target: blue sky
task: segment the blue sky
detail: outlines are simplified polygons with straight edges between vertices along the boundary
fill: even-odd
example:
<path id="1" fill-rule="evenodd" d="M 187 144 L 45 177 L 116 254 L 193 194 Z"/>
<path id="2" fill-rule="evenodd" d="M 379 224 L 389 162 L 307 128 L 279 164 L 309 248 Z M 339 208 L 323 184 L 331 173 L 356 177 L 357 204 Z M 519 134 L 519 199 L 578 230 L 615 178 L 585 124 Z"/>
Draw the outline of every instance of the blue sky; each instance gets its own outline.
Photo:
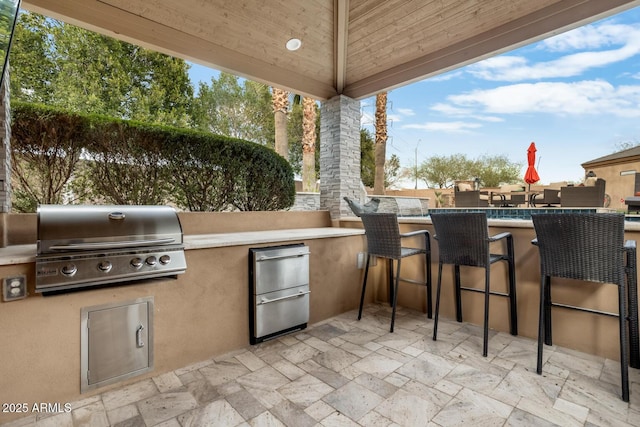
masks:
<path id="1" fill-rule="evenodd" d="M 620 142 L 640 143 L 640 7 L 623 13 L 483 61 L 391 91 L 388 96 L 389 139 L 387 145 L 387 158 L 394 154 L 398 155 L 403 167 L 413 167 L 416 159 L 420 163 L 430 156 L 462 153 L 473 159 L 483 155 L 506 155 L 511 161 L 522 163 L 522 175 L 526 168 L 526 151 L 533 140 L 537 147 L 537 162 L 541 183 L 560 181 L 580 181 L 584 174 L 580 164 L 618 151 Z M 361 102 L 363 127 L 373 129 L 375 98 L 368 98 Z M 192 64 L 192 80 L 209 82 L 214 70 Z"/>

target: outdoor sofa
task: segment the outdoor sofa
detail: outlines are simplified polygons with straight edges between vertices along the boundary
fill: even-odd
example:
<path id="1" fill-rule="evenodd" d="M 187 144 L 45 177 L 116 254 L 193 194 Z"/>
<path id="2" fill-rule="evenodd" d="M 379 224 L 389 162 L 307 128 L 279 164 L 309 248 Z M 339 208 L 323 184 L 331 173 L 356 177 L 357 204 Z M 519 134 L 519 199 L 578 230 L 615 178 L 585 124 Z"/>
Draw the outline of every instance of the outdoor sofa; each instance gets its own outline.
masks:
<path id="1" fill-rule="evenodd" d="M 585 179 L 583 184 L 576 186 L 566 186 L 561 188 L 560 193 L 560 201 L 562 207 L 603 207 L 605 202 L 605 187 L 606 181 L 600 178 L 590 177 Z"/>

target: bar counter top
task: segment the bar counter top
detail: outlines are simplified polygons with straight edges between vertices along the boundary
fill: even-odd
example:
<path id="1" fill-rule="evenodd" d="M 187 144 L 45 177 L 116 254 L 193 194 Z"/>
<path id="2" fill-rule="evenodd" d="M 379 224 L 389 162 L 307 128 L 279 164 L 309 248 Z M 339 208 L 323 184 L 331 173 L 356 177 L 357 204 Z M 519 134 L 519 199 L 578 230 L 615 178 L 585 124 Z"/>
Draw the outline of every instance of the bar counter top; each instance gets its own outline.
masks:
<path id="1" fill-rule="evenodd" d="M 189 235 L 184 236 L 185 250 L 192 250 L 222 247 L 265 244 L 270 243 L 296 241 L 308 239 L 314 239 L 344 237 L 358 235 L 364 235 L 364 230 L 355 228 L 322 227 L 320 228 L 311 228 L 289 229 L 258 231 Z M 9 265 L 29 263 L 35 262 L 36 252 L 36 244 L 26 244 L 24 245 L 17 245 L 0 248 L 0 265 Z"/>

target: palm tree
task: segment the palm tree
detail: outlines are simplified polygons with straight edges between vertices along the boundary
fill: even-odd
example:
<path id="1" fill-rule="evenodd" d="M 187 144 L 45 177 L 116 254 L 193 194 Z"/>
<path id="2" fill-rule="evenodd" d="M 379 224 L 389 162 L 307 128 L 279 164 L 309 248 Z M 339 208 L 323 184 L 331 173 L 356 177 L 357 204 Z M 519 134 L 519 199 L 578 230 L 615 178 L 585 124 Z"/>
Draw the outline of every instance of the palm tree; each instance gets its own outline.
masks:
<path id="1" fill-rule="evenodd" d="M 303 97 L 303 130 L 302 145 L 303 151 L 302 174 L 302 191 L 309 192 L 316 191 L 315 156 L 315 148 L 316 134 L 315 130 L 316 124 L 316 104 L 313 98 Z"/>
<path id="2" fill-rule="evenodd" d="M 374 189 L 374 194 L 379 195 L 384 195 L 385 191 L 385 170 L 384 170 L 386 154 L 387 128 L 387 114 L 386 110 L 387 98 L 387 92 L 383 92 L 376 95 L 375 128 L 375 166 Z"/>
<path id="3" fill-rule="evenodd" d="M 287 115 L 289 104 L 289 93 L 286 91 L 272 86 L 272 104 L 274 113 L 275 125 L 275 151 L 287 160 L 289 159 L 288 151 L 289 153 L 287 134 Z"/>

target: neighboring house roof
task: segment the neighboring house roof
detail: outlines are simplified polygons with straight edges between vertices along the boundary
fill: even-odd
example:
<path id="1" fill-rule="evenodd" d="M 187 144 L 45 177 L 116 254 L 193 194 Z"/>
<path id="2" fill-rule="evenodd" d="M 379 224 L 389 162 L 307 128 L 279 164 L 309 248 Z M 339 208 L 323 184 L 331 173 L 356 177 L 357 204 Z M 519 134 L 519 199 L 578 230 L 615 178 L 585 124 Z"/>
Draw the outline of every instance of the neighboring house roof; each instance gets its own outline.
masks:
<path id="1" fill-rule="evenodd" d="M 581 166 L 585 169 L 592 167 L 608 165 L 613 164 L 628 163 L 640 161 L 640 146 L 636 146 L 631 148 L 627 149 L 608 155 L 604 156 L 582 163 Z"/>

